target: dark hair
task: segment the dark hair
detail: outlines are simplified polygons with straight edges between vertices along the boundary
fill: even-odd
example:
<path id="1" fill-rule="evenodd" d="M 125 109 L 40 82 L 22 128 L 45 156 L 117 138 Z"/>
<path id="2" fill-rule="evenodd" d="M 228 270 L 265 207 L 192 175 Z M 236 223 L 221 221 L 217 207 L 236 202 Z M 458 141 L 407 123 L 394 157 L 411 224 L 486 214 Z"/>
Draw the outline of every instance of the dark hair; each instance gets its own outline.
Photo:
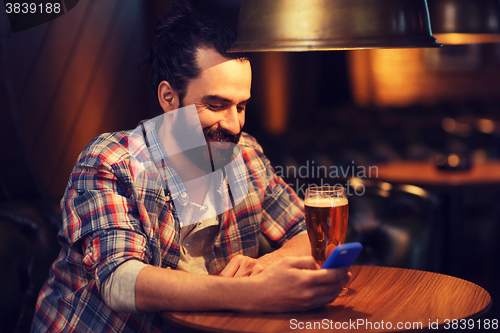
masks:
<path id="1" fill-rule="evenodd" d="M 234 31 L 221 19 L 195 12 L 188 2 L 184 0 L 173 0 L 156 26 L 154 38 L 146 53 L 144 64 L 148 67 L 150 88 L 153 95 L 157 94 L 158 85 L 165 79 L 178 94 L 181 100 L 185 96 L 188 83 L 199 75 L 201 71 L 196 62 L 196 52 L 201 47 L 212 48 L 227 59 L 241 59 L 246 58 L 243 53 L 227 53 L 236 37 Z"/>

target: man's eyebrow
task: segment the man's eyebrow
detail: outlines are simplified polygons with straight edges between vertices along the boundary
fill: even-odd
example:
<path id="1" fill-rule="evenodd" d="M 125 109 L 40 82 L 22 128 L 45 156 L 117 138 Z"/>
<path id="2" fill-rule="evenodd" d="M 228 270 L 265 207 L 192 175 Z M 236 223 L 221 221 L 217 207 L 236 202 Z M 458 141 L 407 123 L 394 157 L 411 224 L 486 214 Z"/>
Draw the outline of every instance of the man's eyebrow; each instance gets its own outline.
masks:
<path id="1" fill-rule="evenodd" d="M 202 99 L 203 102 L 219 102 L 228 103 L 232 103 L 233 101 L 229 99 L 216 95 L 207 95 L 209 96 L 204 96 Z M 237 104 L 247 103 L 249 102 L 251 98 L 248 98 L 248 99 Z"/>
<path id="2" fill-rule="evenodd" d="M 241 103 L 248 104 L 246 103 L 250 102 L 251 98 L 252 97 L 249 98 L 246 100 L 240 103 L 241 105 Z"/>

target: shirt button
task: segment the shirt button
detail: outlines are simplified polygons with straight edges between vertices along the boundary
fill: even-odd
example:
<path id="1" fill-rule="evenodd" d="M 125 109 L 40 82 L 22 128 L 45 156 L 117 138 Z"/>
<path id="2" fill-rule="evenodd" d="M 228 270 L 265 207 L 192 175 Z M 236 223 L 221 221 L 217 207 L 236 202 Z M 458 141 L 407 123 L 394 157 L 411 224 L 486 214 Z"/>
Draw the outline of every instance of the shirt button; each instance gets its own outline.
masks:
<path id="1" fill-rule="evenodd" d="M 201 212 L 205 212 L 208 208 L 207 206 L 202 206 L 200 209 Z"/>
<path id="2" fill-rule="evenodd" d="M 182 198 L 186 198 L 187 197 L 187 193 L 183 192 L 181 195 Z"/>

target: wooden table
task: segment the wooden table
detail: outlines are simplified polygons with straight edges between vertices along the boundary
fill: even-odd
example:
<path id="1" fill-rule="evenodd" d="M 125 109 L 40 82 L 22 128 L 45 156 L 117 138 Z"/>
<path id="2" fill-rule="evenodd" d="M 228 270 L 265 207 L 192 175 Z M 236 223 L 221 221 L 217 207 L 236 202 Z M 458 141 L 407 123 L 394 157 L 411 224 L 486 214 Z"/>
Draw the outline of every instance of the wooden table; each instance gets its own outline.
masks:
<path id="1" fill-rule="evenodd" d="M 333 303 L 322 308 L 300 313 L 272 314 L 253 314 L 229 312 L 166 312 L 161 315 L 171 324 L 184 331 L 191 332 L 288 332 L 312 327 L 308 332 L 314 332 L 339 329 L 343 332 L 364 332 L 423 331 L 430 328 L 444 327 L 450 320 L 459 319 L 469 320 L 469 324 L 474 323 L 476 326 L 483 323 L 479 317 L 487 312 L 491 305 L 491 297 L 484 289 L 470 282 L 442 274 L 407 269 L 371 266 L 352 266 L 351 271 L 353 275 L 348 295 L 337 298 Z M 403 329 L 398 329 L 397 325 L 402 325 Z"/>
<path id="2" fill-rule="evenodd" d="M 437 169 L 434 163 L 430 161 L 408 161 L 395 161 L 378 165 L 376 170 L 372 169 L 372 177 L 395 184 L 411 184 L 425 188 L 439 195 L 440 201 L 440 209 L 442 216 L 440 230 L 434 231 L 443 242 L 440 268 L 446 273 L 458 276 L 462 275 L 463 259 L 463 232 L 462 210 L 463 204 L 463 195 L 467 190 L 475 191 L 479 189 L 500 190 L 500 160 L 491 160 L 481 163 L 474 164 L 470 170 L 462 171 L 446 171 Z"/>

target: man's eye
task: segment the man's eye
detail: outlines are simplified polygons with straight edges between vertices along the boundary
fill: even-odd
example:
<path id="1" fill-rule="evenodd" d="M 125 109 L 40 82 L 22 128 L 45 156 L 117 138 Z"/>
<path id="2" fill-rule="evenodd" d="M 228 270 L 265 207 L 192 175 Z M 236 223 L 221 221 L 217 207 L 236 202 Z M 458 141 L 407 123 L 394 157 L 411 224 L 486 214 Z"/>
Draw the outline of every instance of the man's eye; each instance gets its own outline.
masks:
<path id="1" fill-rule="evenodd" d="M 242 112 L 245 111 L 246 107 L 247 106 L 238 106 L 237 108 L 238 112 Z"/>
<path id="2" fill-rule="evenodd" d="M 218 111 L 223 109 L 225 107 L 222 105 L 216 105 L 208 104 L 207 106 L 210 110 L 214 111 Z"/>

